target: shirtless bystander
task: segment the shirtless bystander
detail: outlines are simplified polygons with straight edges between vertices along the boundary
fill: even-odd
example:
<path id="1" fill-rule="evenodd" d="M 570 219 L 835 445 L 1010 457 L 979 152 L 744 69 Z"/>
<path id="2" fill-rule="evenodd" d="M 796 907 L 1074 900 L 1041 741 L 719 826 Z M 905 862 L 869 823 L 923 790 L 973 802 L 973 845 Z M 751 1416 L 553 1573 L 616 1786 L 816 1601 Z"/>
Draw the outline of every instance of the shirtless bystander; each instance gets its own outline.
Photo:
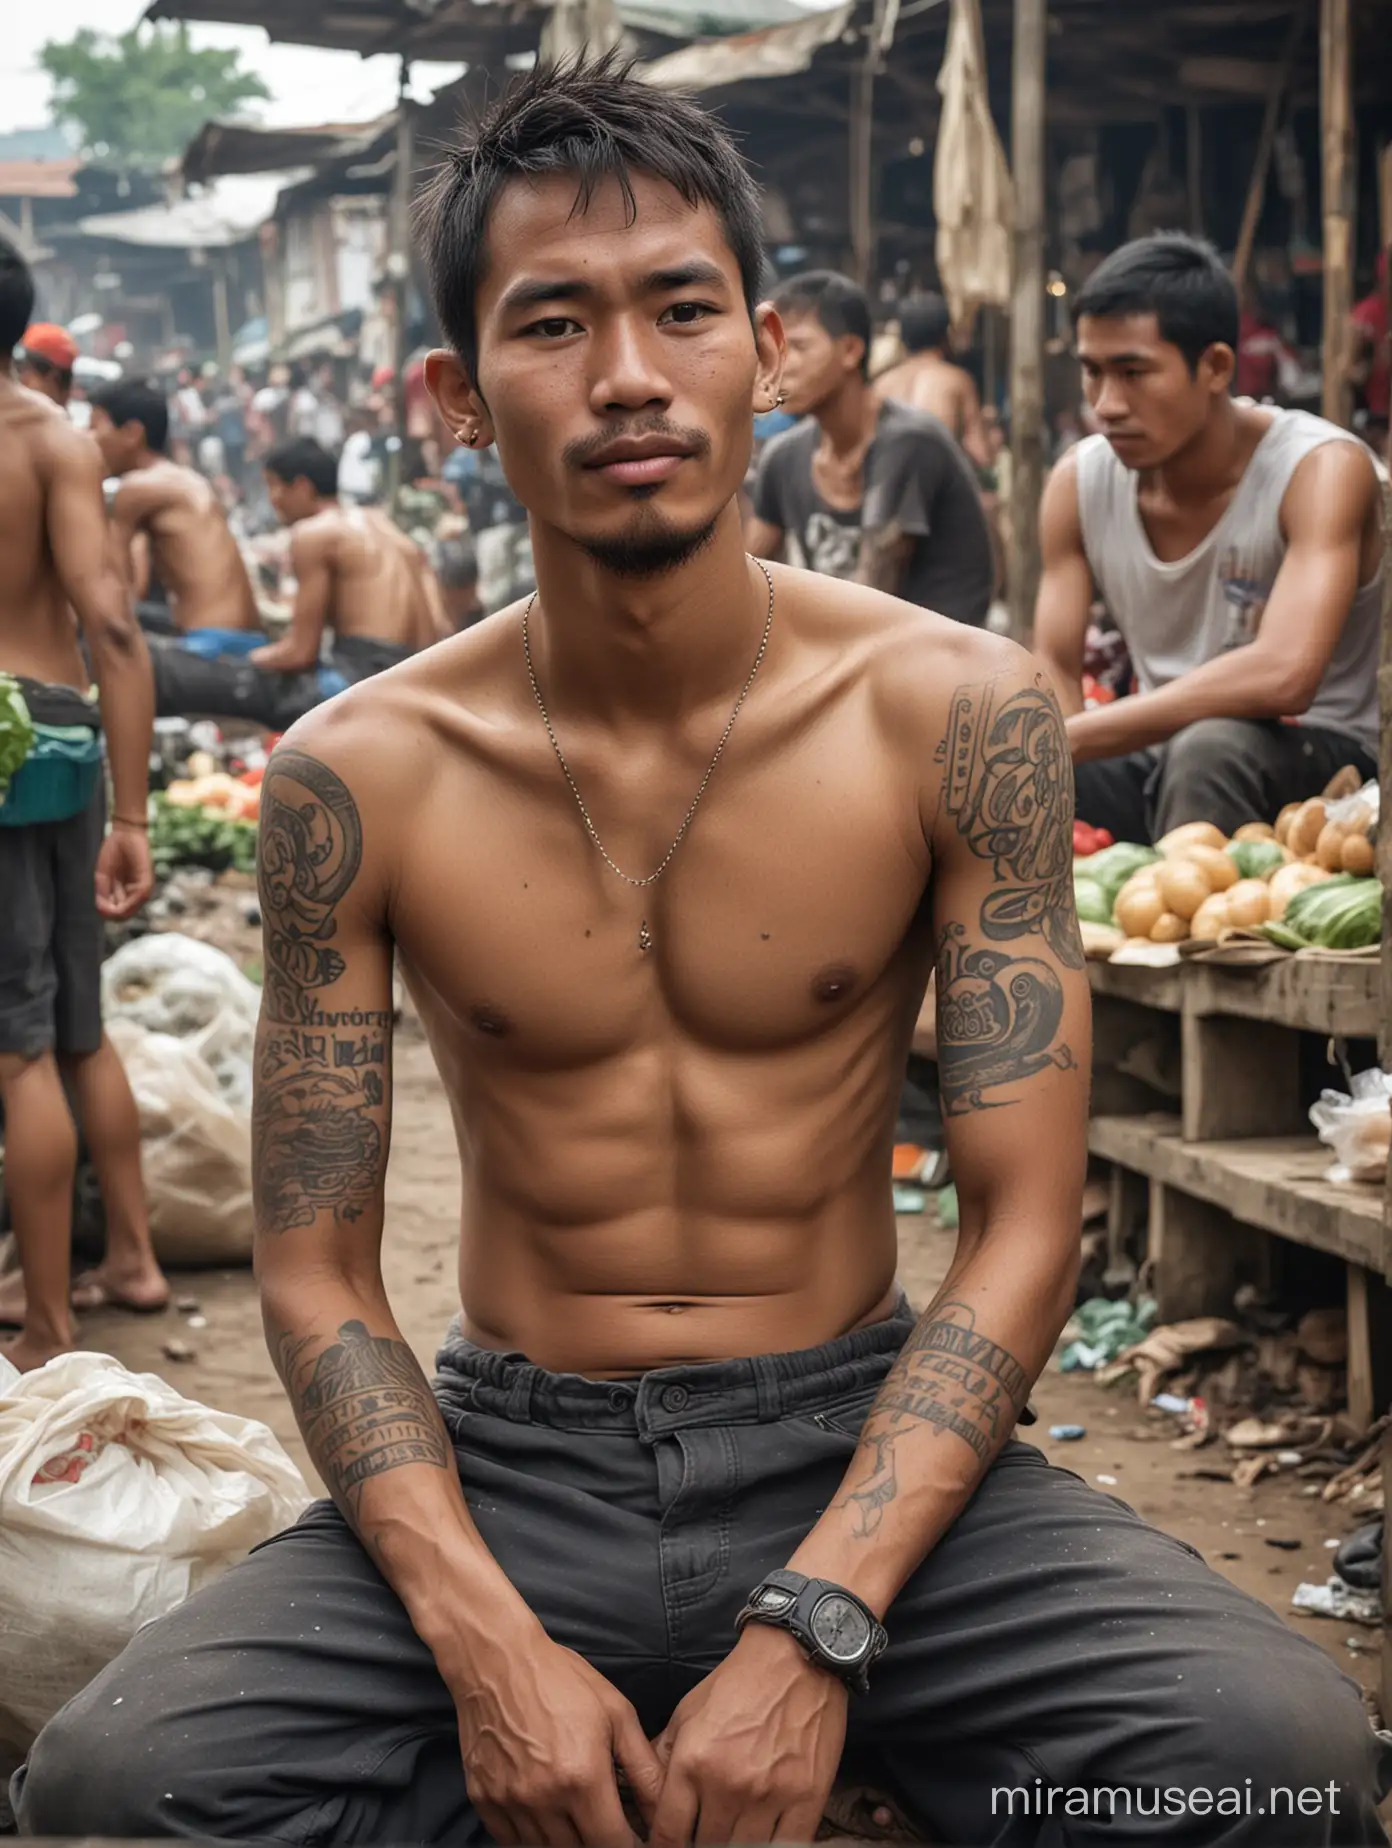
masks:
<path id="1" fill-rule="evenodd" d="M 33 285 L 26 265 L 10 245 L 0 242 L 0 670 L 17 679 L 34 725 L 64 730 L 68 755 L 86 730 L 94 739 L 83 769 L 46 771 L 35 752 L 17 771 L 0 806 L 0 1097 L 4 1111 L 6 1199 L 19 1251 L 21 1274 L 0 1286 L 0 1322 L 23 1327 L 3 1353 L 21 1369 L 38 1365 L 74 1345 L 69 1252 L 78 1137 L 63 1085 L 66 1077 L 101 1187 L 107 1227 L 107 1259 L 78 1292 L 84 1307 L 109 1299 L 152 1308 L 168 1296 L 149 1243 L 135 1101 L 100 1017 L 104 918 L 130 918 L 150 894 L 153 878 L 145 827 L 152 698 L 148 656 L 109 550 L 97 452 L 57 406 L 15 382 L 11 357 L 33 307 Z M 107 831 L 105 781 L 94 740 L 104 730 L 115 806 Z M 100 703 L 87 697 L 94 677 Z"/>
<path id="2" fill-rule="evenodd" d="M 874 379 L 876 395 L 939 418 L 979 468 L 988 468 L 991 458 L 983 424 L 979 391 L 969 371 L 949 359 L 950 317 L 946 301 L 936 293 L 910 297 L 900 312 L 900 336 L 909 356 Z"/>

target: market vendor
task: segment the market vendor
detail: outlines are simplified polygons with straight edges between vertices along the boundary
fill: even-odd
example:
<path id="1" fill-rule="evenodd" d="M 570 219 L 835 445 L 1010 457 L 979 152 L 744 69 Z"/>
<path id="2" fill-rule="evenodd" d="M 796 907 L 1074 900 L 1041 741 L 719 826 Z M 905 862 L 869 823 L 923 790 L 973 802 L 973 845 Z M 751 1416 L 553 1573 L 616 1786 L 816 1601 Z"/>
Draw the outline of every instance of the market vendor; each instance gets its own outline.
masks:
<path id="1" fill-rule="evenodd" d="M 221 503 L 207 478 L 165 455 L 169 429 L 169 405 L 161 391 L 146 381 L 122 379 L 93 391 L 91 429 L 108 473 L 120 482 L 110 508 L 118 558 L 137 601 L 144 597 L 152 571 L 167 592 L 174 626 L 185 645 L 206 656 L 242 654 L 262 640 L 253 588 Z"/>
<path id="2" fill-rule="evenodd" d="M 1152 841 L 1182 823 L 1207 819 L 1229 834 L 1246 820 L 1272 820 L 1286 803 L 1318 794 L 1342 766 L 1375 777 L 1378 728 L 1377 670 L 1383 573 L 1379 482 L 1369 451 L 1345 430 L 1307 413 L 1256 406 L 1231 395 L 1240 311 L 1234 284 L 1209 246 L 1182 234 L 1162 234 L 1125 245 L 1098 268 L 1072 305 L 1086 390 L 1102 432 L 1075 447 L 1049 480 L 1042 513 L 1043 569 L 1034 636 L 1063 703 L 1076 770 L 1078 816 L 1124 840 Z M 1124 636 L 1140 686 L 1136 695 L 1084 712 L 1081 681 L 1089 608 L 1100 595 Z"/>

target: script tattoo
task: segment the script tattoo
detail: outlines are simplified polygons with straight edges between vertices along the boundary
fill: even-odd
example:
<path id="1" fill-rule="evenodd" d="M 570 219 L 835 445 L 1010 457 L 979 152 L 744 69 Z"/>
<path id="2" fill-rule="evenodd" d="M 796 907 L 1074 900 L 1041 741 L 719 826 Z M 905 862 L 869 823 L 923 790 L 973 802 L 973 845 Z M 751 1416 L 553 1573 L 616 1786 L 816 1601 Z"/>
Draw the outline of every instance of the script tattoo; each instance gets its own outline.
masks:
<path id="1" fill-rule="evenodd" d="M 282 1331 L 273 1335 L 273 1355 L 295 1409 L 307 1444 L 333 1497 L 351 1518 L 357 1517 L 363 1487 L 368 1481 L 391 1470 L 419 1462 L 448 1470 L 454 1466 L 453 1453 L 434 1397 L 410 1348 L 400 1338 L 373 1336 L 361 1321 L 351 1320 L 338 1327 L 338 1341 L 311 1358 L 312 1338 L 296 1338 Z"/>
<path id="2" fill-rule="evenodd" d="M 317 1008 L 313 992 L 331 985 L 343 972 L 344 960 L 331 943 L 336 930 L 333 910 L 352 885 L 361 864 L 362 834 L 358 811 L 349 790 L 330 769 L 302 752 L 277 753 L 266 782 L 259 824 L 259 889 L 264 923 L 266 1000 L 273 1019 L 310 1022 Z"/>
<path id="3" fill-rule="evenodd" d="M 992 863 L 997 886 L 981 909 L 981 931 L 988 940 L 999 943 L 1038 933 L 1065 967 L 1083 969 L 1085 962 L 1072 885 L 1072 827 L 1075 806 L 1071 753 L 1055 699 L 1042 681 L 1001 698 L 994 683 L 959 688 L 952 702 L 946 750 L 946 807 L 974 854 Z"/>
<path id="4" fill-rule="evenodd" d="M 917 1325 L 890 1372 L 864 1426 L 847 1479 L 833 1507 L 854 1511 L 856 1538 L 872 1538 L 898 1492 L 894 1447 L 898 1438 L 922 1425 L 960 1437 L 986 1465 L 1014 1426 L 1029 1394 L 1029 1376 L 1008 1351 L 975 1329 L 975 1312 L 966 1303 L 951 1300 L 935 1304 Z"/>
<path id="5" fill-rule="evenodd" d="M 1067 1044 L 1055 1044 L 1064 1013 L 1064 989 L 1054 969 L 1043 959 L 1013 956 L 1004 950 L 970 947 L 964 925 L 950 922 L 941 933 L 937 959 L 939 1083 L 944 1106 L 949 1116 L 1007 1104 L 1015 1100 L 984 1095 L 989 1089 L 1018 1082 L 1046 1069 L 1076 1070 L 1076 1059 Z"/>

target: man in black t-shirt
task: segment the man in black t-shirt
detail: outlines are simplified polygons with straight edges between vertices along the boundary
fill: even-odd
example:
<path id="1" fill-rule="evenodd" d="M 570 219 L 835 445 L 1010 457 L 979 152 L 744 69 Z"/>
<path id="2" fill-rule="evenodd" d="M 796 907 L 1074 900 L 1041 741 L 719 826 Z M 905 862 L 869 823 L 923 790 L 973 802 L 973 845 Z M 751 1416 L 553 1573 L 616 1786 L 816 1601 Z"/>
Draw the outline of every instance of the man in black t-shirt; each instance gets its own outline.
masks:
<path id="1" fill-rule="evenodd" d="M 866 372 L 872 322 L 867 298 L 851 281 L 832 272 L 810 272 L 786 282 L 773 299 L 788 332 L 788 362 L 783 379 L 788 409 L 804 421 L 767 444 L 756 476 L 747 544 L 754 553 L 865 583 L 965 623 L 983 624 L 992 598 L 995 570 L 990 534 L 971 466 L 948 430 L 937 418 L 873 396 Z"/>

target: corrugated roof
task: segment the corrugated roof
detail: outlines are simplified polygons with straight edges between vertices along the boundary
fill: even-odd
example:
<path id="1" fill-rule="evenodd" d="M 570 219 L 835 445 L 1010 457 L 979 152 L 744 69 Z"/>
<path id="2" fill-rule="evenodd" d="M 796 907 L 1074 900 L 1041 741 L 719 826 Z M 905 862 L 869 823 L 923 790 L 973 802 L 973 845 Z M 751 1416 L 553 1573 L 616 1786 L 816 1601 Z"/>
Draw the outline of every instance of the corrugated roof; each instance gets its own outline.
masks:
<path id="1" fill-rule="evenodd" d="M 78 157 L 64 159 L 42 160 L 16 160 L 0 162 L 0 197 L 59 198 L 75 198 L 78 189 L 74 178 L 86 163 Z"/>

